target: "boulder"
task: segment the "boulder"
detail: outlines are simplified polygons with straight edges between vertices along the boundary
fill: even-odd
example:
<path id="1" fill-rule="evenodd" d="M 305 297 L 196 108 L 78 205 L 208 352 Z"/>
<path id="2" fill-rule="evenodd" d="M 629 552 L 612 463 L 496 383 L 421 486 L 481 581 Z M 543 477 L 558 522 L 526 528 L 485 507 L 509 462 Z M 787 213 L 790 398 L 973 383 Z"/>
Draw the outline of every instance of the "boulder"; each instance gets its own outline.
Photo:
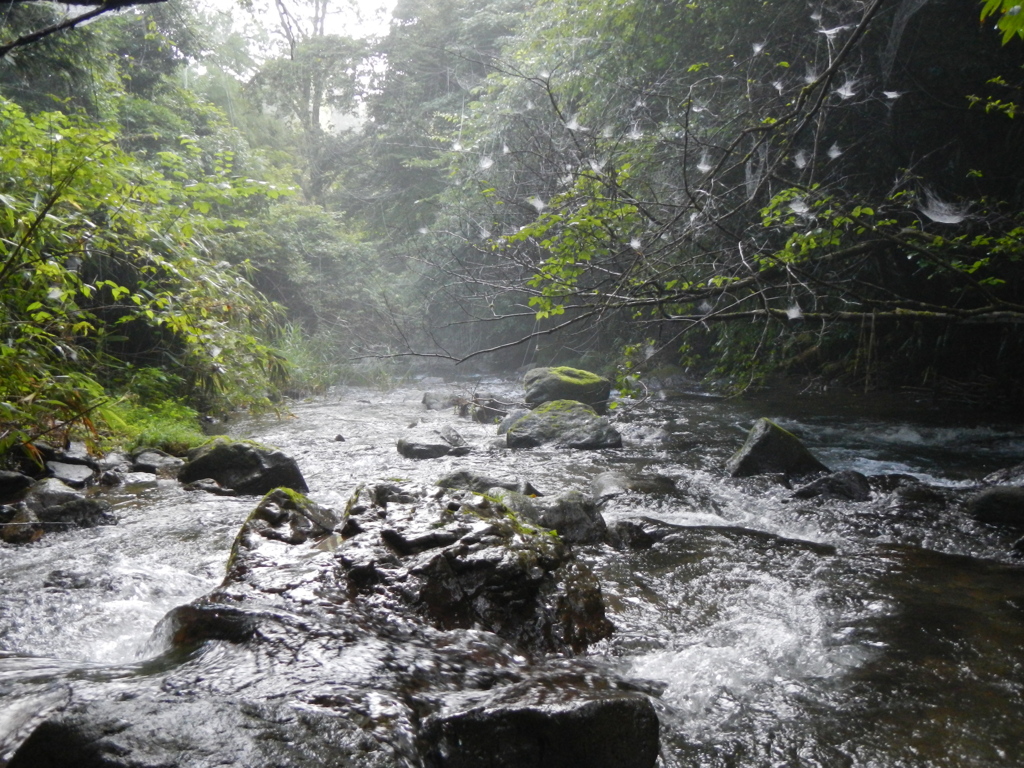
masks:
<path id="1" fill-rule="evenodd" d="M 94 478 L 95 472 L 91 467 L 84 464 L 76 464 L 59 461 L 47 461 L 46 466 L 49 476 L 57 479 L 72 488 L 79 489 L 85 488 Z"/>
<path id="2" fill-rule="evenodd" d="M 472 411 L 473 419 L 480 424 L 496 423 L 507 414 L 508 410 L 507 404 L 503 402 L 495 396 L 489 393 L 474 394 Z"/>
<path id="3" fill-rule="evenodd" d="M 845 470 L 826 475 L 796 489 L 792 495 L 793 498 L 802 499 L 816 498 L 825 499 L 839 499 L 857 502 L 865 502 L 871 499 L 871 486 L 867 477 L 861 473 L 850 470 Z"/>
<path id="4" fill-rule="evenodd" d="M 556 703 L 530 704 L 515 703 L 476 707 L 466 711 L 447 713 L 428 718 L 421 738 L 426 744 L 425 765 L 429 768 L 578 768 L 654 768 L 659 754 L 659 722 L 652 703 L 642 695 L 623 693 L 616 696 L 593 700 L 579 699 Z"/>
<path id="5" fill-rule="evenodd" d="M 727 473 L 733 477 L 747 477 L 760 474 L 780 473 L 790 476 L 803 476 L 830 471 L 827 467 L 817 460 L 796 436 L 780 427 L 765 417 L 757 421 L 751 429 L 743 446 L 728 461 L 725 468 Z"/>
<path id="6" fill-rule="evenodd" d="M 607 532 L 605 521 L 592 498 L 578 491 L 569 491 L 539 505 L 537 522 L 546 528 L 556 531 L 563 541 L 574 544 L 586 544 L 597 543 L 605 539 Z"/>
<path id="7" fill-rule="evenodd" d="M 527 409 L 523 408 L 517 408 L 508 412 L 506 416 L 499 422 L 497 429 L 497 435 L 505 435 L 514 422 L 531 412 Z"/>
<path id="8" fill-rule="evenodd" d="M 1016 486 L 997 486 L 982 490 L 968 499 L 966 505 L 967 513 L 980 522 L 995 525 L 1000 525 L 1024 527 L 1024 487 Z"/>
<path id="9" fill-rule="evenodd" d="M 142 472 L 160 475 L 165 474 L 175 474 L 180 471 L 185 462 L 179 458 L 157 449 L 146 449 L 135 454 L 132 459 L 132 471 Z"/>
<path id="10" fill-rule="evenodd" d="M 557 400 L 544 403 L 512 424 L 506 434 L 506 443 L 509 448 L 527 448 L 549 445 L 568 448 L 587 449 L 618 448 L 622 445 L 621 435 L 611 425 L 607 418 L 599 415 L 589 406 L 574 400 Z"/>
<path id="11" fill-rule="evenodd" d="M 295 460 L 279 451 L 249 443 L 219 438 L 188 453 L 188 459 L 178 473 L 178 479 L 183 483 L 190 483 L 206 478 L 214 479 L 221 487 L 230 489 L 241 495 L 262 495 L 277 487 L 284 487 L 304 493 L 309 490 Z"/>
<path id="12" fill-rule="evenodd" d="M 563 366 L 538 368 L 529 371 L 524 375 L 525 402 L 532 407 L 548 402 L 562 400 L 576 400 L 592 407 L 599 413 L 605 413 L 611 389 L 609 380 L 587 371 Z"/>
<path id="13" fill-rule="evenodd" d="M 519 480 L 501 480 L 469 470 L 460 470 L 444 476 L 437 481 L 438 486 L 446 489 L 467 490 L 477 493 L 485 493 L 492 488 L 501 488 L 517 492 L 529 496 L 539 496 L 543 495 L 527 481 Z"/>
<path id="14" fill-rule="evenodd" d="M 676 483 L 672 478 L 658 474 L 630 474 L 617 470 L 602 473 L 593 479 L 591 483 L 591 494 L 597 501 L 604 501 L 615 496 L 628 492 L 656 495 L 664 495 L 673 493 L 676 489 Z"/>
<path id="15" fill-rule="evenodd" d="M 434 459 L 449 455 L 460 456 L 470 453 L 470 448 L 456 431 L 450 427 L 446 427 L 441 433 L 420 431 L 415 434 L 399 439 L 396 446 L 399 453 L 406 458 L 415 459 Z"/>

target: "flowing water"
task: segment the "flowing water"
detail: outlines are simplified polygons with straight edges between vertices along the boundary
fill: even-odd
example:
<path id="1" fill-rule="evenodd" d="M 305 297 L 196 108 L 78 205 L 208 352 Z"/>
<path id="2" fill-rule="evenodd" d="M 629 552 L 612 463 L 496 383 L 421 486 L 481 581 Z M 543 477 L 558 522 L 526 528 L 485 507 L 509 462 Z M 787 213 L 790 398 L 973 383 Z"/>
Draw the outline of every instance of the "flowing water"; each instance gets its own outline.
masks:
<path id="1" fill-rule="evenodd" d="M 422 409 L 422 388 L 389 391 L 344 390 L 327 399 L 293 405 L 290 417 L 244 421 L 231 426 L 232 434 L 274 445 L 296 458 L 318 503 L 343 509 L 358 484 L 385 480 L 426 485 L 460 468 L 528 480 L 545 494 L 588 489 L 591 478 L 610 469 L 661 473 L 675 479 L 679 492 L 662 498 L 627 493 L 602 507 L 607 522 L 648 517 L 674 527 L 655 546 L 637 552 L 589 546 L 578 552 L 599 576 L 615 634 L 587 651 L 587 661 L 631 679 L 652 695 L 662 722 L 662 766 L 1020 766 L 1024 736 L 1024 569 L 1011 554 L 1015 535 L 976 524 L 964 514 L 961 503 L 970 486 L 988 472 L 1024 461 L 1024 428 L 1020 424 L 982 423 L 875 399 L 799 398 L 737 402 L 691 394 L 622 405 L 613 416 L 625 440 L 623 449 L 594 452 L 502 449 L 493 428 Z M 0 766 L 40 719 L 83 691 L 108 697 L 155 680 L 166 690 L 189 675 L 195 660 L 170 657 L 156 627 L 167 611 L 209 592 L 220 583 L 231 542 L 256 500 L 184 492 L 174 480 L 135 475 L 113 496 L 120 525 L 52 535 L 30 546 L 0 546 Z M 800 436 L 830 468 L 913 476 L 928 483 L 914 491 L 877 489 L 870 502 L 793 500 L 789 490 L 766 480 L 727 480 L 720 469 L 760 416 L 769 416 Z M 359 695 L 367 708 L 393 718 L 401 705 L 377 690 L 382 657 L 403 665 L 421 664 L 424 688 L 453 685 L 437 670 L 445 649 L 356 642 L 337 667 L 344 670 L 331 696 Z M 395 452 L 396 439 L 419 422 L 453 423 L 475 449 L 471 456 L 416 462 Z M 244 686 L 285 695 L 287 686 L 266 669 L 239 671 L 237 659 L 206 656 L 202 675 L 211 692 Z M 526 675 L 527 661 L 480 650 L 488 663 Z M 490 381 L 486 388 L 515 398 L 510 386 Z"/>

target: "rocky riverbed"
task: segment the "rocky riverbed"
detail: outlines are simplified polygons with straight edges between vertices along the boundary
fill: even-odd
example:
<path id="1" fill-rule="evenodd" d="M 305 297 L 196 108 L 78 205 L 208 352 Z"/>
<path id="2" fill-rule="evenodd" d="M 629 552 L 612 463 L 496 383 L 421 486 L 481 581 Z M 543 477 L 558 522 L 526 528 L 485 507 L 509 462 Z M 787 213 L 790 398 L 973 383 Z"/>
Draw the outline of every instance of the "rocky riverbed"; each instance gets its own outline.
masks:
<path id="1" fill-rule="evenodd" d="M 1015 426 L 930 426 L 925 421 L 808 416 L 810 408 L 731 404 L 694 395 L 621 405 L 598 424 L 619 434 L 621 447 L 569 448 L 558 440 L 515 449 L 493 423 L 472 421 L 472 390 L 432 382 L 416 390 L 346 391 L 329 400 L 295 405 L 290 419 L 238 423 L 232 433 L 276 446 L 300 468 L 309 494 L 232 495 L 231 482 L 184 489 L 176 467 L 125 466 L 122 484 L 97 495 L 118 525 L 57 531 L 0 550 L 0 579 L 9 599 L 0 610 L 1 759 L 11 766 L 264 765 L 441 766 L 937 765 L 1012 764 L 1024 707 L 1024 595 L 1016 553 L 1017 522 L 1005 517 L 1020 475 L 1005 472 L 995 502 L 977 501 L 988 471 L 1018 463 L 1024 440 Z M 760 415 L 799 437 L 830 473 L 789 477 L 784 470 L 733 479 L 725 468 Z M 972 466 L 928 436 L 955 432 L 975 446 Z M 425 437 L 452 448 L 435 458 L 410 458 L 397 447 Z M 516 401 L 522 390 L 493 381 L 486 408 Z"/>

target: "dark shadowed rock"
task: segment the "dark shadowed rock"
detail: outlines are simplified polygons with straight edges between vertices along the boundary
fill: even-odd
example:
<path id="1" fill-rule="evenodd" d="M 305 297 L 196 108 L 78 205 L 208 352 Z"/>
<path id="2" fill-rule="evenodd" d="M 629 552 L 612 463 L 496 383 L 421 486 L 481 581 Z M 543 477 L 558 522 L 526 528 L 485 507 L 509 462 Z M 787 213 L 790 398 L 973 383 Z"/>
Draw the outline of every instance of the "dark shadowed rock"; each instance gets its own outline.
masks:
<path id="1" fill-rule="evenodd" d="M 434 716 L 425 723 L 422 739 L 427 743 L 425 765 L 431 768 L 625 768 L 654 768 L 659 754 L 658 718 L 650 701 L 639 695 L 622 694 L 597 700 L 579 700 L 550 704 L 481 706 L 465 711 Z"/>
<path id="2" fill-rule="evenodd" d="M 539 368 L 528 371 L 524 376 L 525 402 L 532 407 L 548 402 L 562 400 L 575 400 L 590 406 L 600 413 L 605 413 L 611 388 L 610 382 L 606 379 L 590 372 L 564 366 Z"/>
<path id="3" fill-rule="evenodd" d="M 966 508 L 969 514 L 980 522 L 995 525 L 1017 526 L 1024 527 L 1024 487 L 1014 486 L 998 486 L 985 489 L 970 498 L 967 502 Z"/>
<path id="4" fill-rule="evenodd" d="M 46 533 L 46 527 L 39 520 L 34 511 L 23 502 L 15 505 L 0 507 L 0 539 L 10 544 L 21 544 L 30 543 L 39 539 Z"/>
<path id="5" fill-rule="evenodd" d="M 672 478 L 658 474 L 634 475 L 616 470 L 600 473 L 591 483 L 591 494 L 599 502 L 627 492 L 632 492 L 644 494 L 661 495 L 672 494 L 676 489 L 676 483 Z"/>
<path id="6" fill-rule="evenodd" d="M 5 503 L 20 497 L 34 482 L 32 478 L 19 472 L 13 471 L 0 470 L 0 503 Z"/>
<path id="7" fill-rule="evenodd" d="M 225 488 L 229 488 L 243 495 L 262 495 L 277 487 L 285 487 L 304 493 L 309 489 L 295 461 L 279 451 L 244 442 L 217 439 L 189 453 L 187 461 L 178 474 L 178 479 L 185 484 L 210 477 Z"/>
<path id="8" fill-rule="evenodd" d="M 592 498 L 578 491 L 570 491 L 540 505 L 537 522 L 548 529 L 555 530 L 564 541 L 575 544 L 597 543 L 604 540 L 607 534 L 606 523 Z"/>
<path id="9" fill-rule="evenodd" d="M 46 507 L 36 510 L 36 515 L 40 522 L 46 525 L 46 529 L 50 531 L 59 530 L 67 530 L 74 527 L 85 528 L 95 527 L 101 525 L 114 525 L 117 521 L 111 511 L 111 505 L 104 500 L 93 498 L 79 498 L 57 505 Z"/>
<path id="10" fill-rule="evenodd" d="M 621 448 L 621 435 L 611 425 L 607 418 L 599 415 L 589 406 L 573 400 L 557 400 L 552 402 L 546 402 L 512 424 L 506 434 L 506 442 L 509 448 L 527 448 L 549 445 L 556 447 L 583 449 Z"/>
<path id="11" fill-rule="evenodd" d="M 827 467 L 815 458 L 797 437 L 765 418 L 758 420 L 750 431 L 744 445 L 726 464 L 726 472 L 733 477 L 747 477 L 760 474 L 779 473 L 792 476 L 801 476 L 830 471 Z"/>
<path id="12" fill-rule="evenodd" d="M 821 477 L 795 490 L 792 496 L 799 499 L 819 498 L 824 499 L 841 499 L 850 501 L 861 502 L 869 501 L 871 497 L 871 486 L 867 477 L 858 472 L 850 470 L 844 470 Z"/>
<path id="13" fill-rule="evenodd" d="M 460 470 L 444 476 L 437 481 L 437 485 L 443 488 L 467 490 L 477 493 L 486 493 L 489 488 L 502 488 L 531 496 L 542 496 L 528 481 L 520 480 L 501 480 L 470 470 Z"/>

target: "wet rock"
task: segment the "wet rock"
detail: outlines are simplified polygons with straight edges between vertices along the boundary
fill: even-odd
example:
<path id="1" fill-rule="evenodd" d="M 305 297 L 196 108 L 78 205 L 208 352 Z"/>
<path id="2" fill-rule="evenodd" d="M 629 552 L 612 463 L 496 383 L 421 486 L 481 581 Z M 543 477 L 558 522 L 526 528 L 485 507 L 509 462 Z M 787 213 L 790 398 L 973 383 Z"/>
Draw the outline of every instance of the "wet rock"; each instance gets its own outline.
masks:
<path id="1" fill-rule="evenodd" d="M 484 495 L 489 504 L 511 514 L 521 520 L 535 523 L 540 521 L 537 507 L 529 496 L 503 487 L 496 487 L 488 488 Z"/>
<path id="2" fill-rule="evenodd" d="M 397 442 L 397 450 L 403 457 L 413 459 L 432 459 L 439 458 L 449 455 L 464 455 L 469 452 L 469 447 L 454 447 L 440 435 L 425 434 L 401 438 Z"/>
<path id="3" fill-rule="evenodd" d="M 633 475 L 617 470 L 612 470 L 601 474 L 594 478 L 591 484 L 591 495 L 600 502 L 627 492 L 656 495 L 664 495 L 674 493 L 676 489 L 676 482 L 671 478 L 661 474 Z"/>
<path id="4" fill-rule="evenodd" d="M 59 461 L 48 461 L 45 465 L 50 476 L 75 489 L 83 489 L 93 480 L 95 473 L 91 467 L 83 464 L 72 464 Z"/>
<path id="5" fill-rule="evenodd" d="M 287 766 L 291 768 L 321 768 L 325 766 L 355 766 L 375 768 L 400 764 L 395 755 L 386 760 L 367 754 L 355 711 L 344 717 L 312 707 L 297 707 L 289 704 L 252 702 L 211 695 L 200 697 L 170 697 L 165 695 L 123 700 L 80 702 L 46 719 L 17 750 L 7 768 L 135 768 L 165 766 L 235 768 L 252 768 L 256 766 Z"/>
<path id="6" fill-rule="evenodd" d="M 370 490 L 369 495 L 373 505 L 384 508 L 390 503 L 411 503 L 415 501 L 417 497 L 397 484 L 393 483 L 381 483 L 373 486 Z"/>
<path id="7" fill-rule="evenodd" d="M 985 489 L 969 498 L 966 504 L 967 512 L 975 519 L 986 524 L 1020 527 L 1024 527 L 1024 487 L 1014 486 L 998 486 Z"/>
<path id="8" fill-rule="evenodd" d="M 11 544 L 24 544 L 36 541 L 45 534 L 46 528 L 37 517 L 34 511 L 23 502 L 13 506 L 0 507 L 0 539 Z"/>
<path id="9" fill-rule="evenodd" d="M 156 631 L 157 634 L 165 634 L 174 648 L 191 648 L 212 640 L 221 640 L 233 643 L 242 643 L 252 638 L 256 631 L 257 623 L 254 617 L 237 607 L 201 599 L 192 603 L 174 608 L 165 617 Z"/>
<path id="10" fill-rule="evenodd" d="M 172 475 L 178 473 L 185 463 L 182 459 L 168 454 L 163 451 L 155 449 L 147 449 L 134 454 L 132 461 L 132 471 L 163 475 Z"/>
<path id="11" fill-rule="evenodd" d="M 543 495 L 526 480 L 501 480 L 470 470 L 460 470 L 444 476 L 437 481 L 437 485 L 446 489 L 458 489 L 467 490 L 477 493 L 486 493 L 489 488 L 501 488 L 517 492 L 529 496 L 539 496 Z"/>
<path id="12" fill-rule="evenodd" d="M 523 651 L 572 653 L 606 636 L 612 629 L 605 619 L 599 584 L 581 577 L 567 578 L 576 571 L 565 570 L 575 561 L 558 539 L 524 527 L 518 518 L 507 518 L 504 513 L 487 520 L 480 516 L 493 512 L 494 504 L 473 514 L 445 511 L 440 499 L 436 515 L 409 515 L 389 508 L 387 518 L 360 517 L 361 532 L 345 541 L 337 554 L 342 570 L 356 594 L 372 594 L 396 611 L 388 621 L 403 613 L 444 631 L 477 628 L 492 632 Z M 508 495 L 513 491 L 495 489 Z"/>
<path id="13" fill-rule="evenodd" d="M 32 478 L 20 472 L 12 471 L 0 470 L 0 501 L 5 503 L 20 497 L 34 482 Z"/>
<path id="14" fill-rule="evenodd" d="M 789 476 L 802 476 L 830 471 L 827 467 L 817 460 L 796 436 L 767 419 L 763 418 L 758 420 L 750 431 L 745 443 L 739 451 L 730 458 L 725 467 L 727 473 L 733 477 L 746 477 L 754 475 L 772 473 L 783 473 Z"/>
<path id="15" fill-rule="evenodd" d="M 650 701 L 641 696 L 622 694 L 615 697 L 548 704 L 511 704 L 477 707 L 465 711 L 434 716 L 425 723 L 422 739 L 426 744 L 425 765 L 429 768 L 576 768 L 654 768 L 659 754 L 659 727 L 657 715 Z"/>
<path id="16" fill-rule="evenodd" d="M 242 495 L 262 495 L 280 486 L 304 493 L 309 489 L 295 461 L 281 452 L 245 442 L 218 439 L 190 452 L 187 461 L 178 472 L 178 479 L 184 484 L 211 477 L 223 487 L 231 489 Z"/>
<path id="17" fill-rule="evenodd" d="M 556 532 L 563 541 L 574 544 L 586 544 L 597 543 L 604 540 L 607 534 L 607 529 L 605 521 L 592 498 L 578 491 L 571 491 L 560 495 L 549 502 L 543 503 L 540 507 L 537 521 L 543 526 Z"/>
<path id="18" fill-rule="evenodd" d="M 443 410 L 449 408 L 453 408 L 460 404 L 465 398 L 456 393 L 448 392 L 443 392 L 429 391 L 424 393 L 422 400 L 422 404 L 429 410 Z"/>
<path id="19" fill-rule="evenodd" d="M 840 499 L 857 502 L 869 501 L 871 497 L 871 486 L 867 477 L 858 472 L 850 470 L 844 470 L 821 477 L 795 490 L 791 497 L 801 499 L 817 498 L 824 499 Z"/>
<path id="20" fill-rule="evenodd" d="M 990 474 L 984 478 L 983 483 L 988 484 L 1013 485 L 1024 485 L 1024 463 L 999 470 Z"/>
<path id="21" fill-rule="evenodd" d="M 58 506 L 67 502 L 83 498 L 83 495 L 58 479 L 54 478 L 46 478 L 35 483 L 30 489 L 25 501 L 35 510 Z"/>
<path id="22" fill-rule="evenodd" d="M 621 448 L 621 436 L 611 425 L 606 417 L 600 416 L 590 407 L 580 402 L 569 400 L 557 400 L 545 403 L 515 422 L 506 433 L 506 442 L 509 448 L 529 448 L 547 445 L 558 447 L 583 449 Z"/>
<path id="23" fill-rule="evenodd" d="M 44 524 L 48 531 L 57 531 L 68 530 L 72 528 L 89 528 L 101 525 L 113 525 L 117 522 L 116 517 L 112 514 L 110 503 L 100 499 L 81 497 L 56 505 L 39 508 L 35 513 L 40 522 Z"/>
<path id="24" fill-rule="evenodd" d="M 450 425 L 446 425 L 440 429 L 440 437 L 453 448 L 457 448 L 468 447 L 468 443 L 462 435 Z"/>
<path id="25" fill-rule="evenodd" d="M 611 389 L 610 383 L 607 379 L 587 371 L 563 366 L 557 367 L 536 368 L 529 371 L 524 375 L 525 400 L 528 405 L 535 406 L 552 401 L 567 400 L 574 400 L 588 405 L 600 414 L 605 413 Z"/>
<path id="26" fill-rule="evenodd" d="M 511 425 L 524 416 L 531 412 L 524 408 L 517 408 L 508 412 L 506 416 L 499 422 L 497 429 L 497 434 L 502 435 L 506 434 Z"/>
<path id="27" fill-rule="evenodd" d="M 236 540 L 231 557 L 232 562 L 237 558 L 239 547 L 254 549 L 257 545 L 253 537 L 260 537 L 293 545 L 304 543 L 310 539 L 321 538 L 332 533 L 341 521 L 333 510 L 321 506 L 301 494 L 282 488 L 277 488 L 266 495 L 246 520 Z"/>

